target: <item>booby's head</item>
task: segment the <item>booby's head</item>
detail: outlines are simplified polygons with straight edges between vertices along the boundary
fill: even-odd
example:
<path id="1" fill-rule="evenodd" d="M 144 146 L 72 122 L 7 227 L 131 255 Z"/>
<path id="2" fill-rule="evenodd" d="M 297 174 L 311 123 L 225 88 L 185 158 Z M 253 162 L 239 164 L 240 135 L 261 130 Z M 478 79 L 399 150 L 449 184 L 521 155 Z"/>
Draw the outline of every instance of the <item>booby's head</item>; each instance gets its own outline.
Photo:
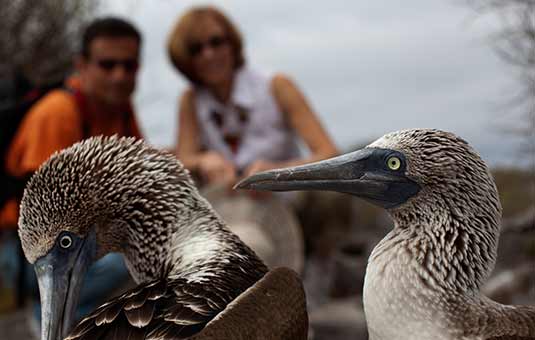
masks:
<path id="1" fill-rule="evenodd" d="M 33 264 L 38 278 L 42 307 L 42 339 L 55 340 L 65 335 L 71 326 L 83 277 L 90 264 L 108 252 L 115 251 L 126 253 L 144 248 L 143 256 L 148 257 L 155 255 L 157 245 L 165 241 L 169 225 L 175 218 L 184 199 L 197 192 L 187 172 L 174 156 L 160 152 L 132 138 L 96 137 L 76 144 L 52 156 L 33 176 L 26 187 L 20 208 L 19 233 L 26 258 Z M 150 229 L 151 233 L 143 232 Z"/>
<path id="2" fill-rule="evenodd" d="M 237 188 L 278 191 L 299 190 L 325 190 L 343 192 L 358 196 L 389 210 L 392 215 L 417 220 L 434 217 L 443 218 L 445 214 L 462 218 L 469 218 L 475 215 L 497 221 L 502 213 L 495 184 L 486 165 L 468 143 L 451 133 L 432 129 L 412 129 L 387 134 L 363 149 L 327 160 L 286 169 L 274 170 L 256 174 L 238 183 Z"/>

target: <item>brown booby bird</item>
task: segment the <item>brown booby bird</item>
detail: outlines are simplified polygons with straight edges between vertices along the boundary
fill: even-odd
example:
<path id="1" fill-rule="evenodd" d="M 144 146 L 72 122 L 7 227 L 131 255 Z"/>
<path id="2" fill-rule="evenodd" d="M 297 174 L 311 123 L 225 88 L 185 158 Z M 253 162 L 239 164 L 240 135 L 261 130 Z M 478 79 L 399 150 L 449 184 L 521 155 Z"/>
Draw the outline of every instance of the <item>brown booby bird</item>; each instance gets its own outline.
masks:
<path id="1" fill-rule="evenodd" d="M 307 339 L 307 322 L 306 305 L 301 281 L 292 270 L 281 268 L 270 271 L 249 247 L 230 231 L 204 198 L 200 196 L 188 173 L 174 156 L 159 151 L 131 138 L 99 137 L 80 142 L 52 156 L 30 179 L 23 196 L 20 213 L 19 232 L 24 252 L 29 262 L 33 264 L 38 278 L 42 308 L 42 339 L 183 339 Z M 84 273 L 90 264 L 110 251 L 123 253 L 130 273 L 139 286 L 102 305 L 72 329 L 73 317 Z"/>
<path id="2" fill-rule="evenodd" d="M 312 164 L 256 174 L 238 184 L 239 188 L 280 191 L 297 190 L 327 190 L 353 194 L 387 209 L 394 222 L 394 228 L 374 249 L 368 261 L 363 294 L 364 306 L 370 340 L 451 340 L 455 339 L 472 340 L 522 340 L 535 339 L 535 307 L 503 305 L 493 301 L 481 294 L 480 289 L 491 273 L 496 259 L 502 209 L 496 187 L 488 168 L 474 149 L 465 141 L 451 133 L 430 129 L 412 129 L 387 134 L 364 149 Z"/>

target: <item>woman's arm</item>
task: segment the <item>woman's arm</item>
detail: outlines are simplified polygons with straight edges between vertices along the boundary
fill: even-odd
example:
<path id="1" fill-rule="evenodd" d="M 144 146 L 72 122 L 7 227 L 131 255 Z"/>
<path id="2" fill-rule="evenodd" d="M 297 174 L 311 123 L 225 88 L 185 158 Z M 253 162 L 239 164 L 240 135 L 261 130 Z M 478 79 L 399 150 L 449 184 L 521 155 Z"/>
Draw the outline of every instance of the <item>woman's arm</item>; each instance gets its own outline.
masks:
<path id="1" fill-rule="evenodd" d="M 180 100 L 179 106 L 178 133 L 178 139 L 176 149 L 176 154 L 185 167 L 193 171 L 198 169 L 200 149 L 199 136 L 199 128 L 197 118 L 195 112 L 194 97 L 194 93 L 192 89 L 188 89 L 183 94 Z"/>
<path id="2" fill-rule="evenodd" d="M 234 165 L 220 154 L 213 151 L 202 152 L 199 140 L 200 136 L 200 129 L 196 114 L 194 102 L 194 90 L 188 89 L 183 95 L 179 107 L 179 117 L 178 140 L 176 148 L 176 155 L 186 168 L 193 172 L 198 172 L 204 180 L 210 183 L 218 182 L 231 183 L 236 180 L 236 171 Z"/>
<path id="3" fill-rule="evenodd" d="M 256 160 L 246 171 L 247 176 L 259 171 L 283 167 L 293 166 L 317 161 L 334 156 L 339 152 L 308 103 L 305 97 L 294 83 L 284 75 L 278 74 L 272 80 L 272 92 L 280 109 L 286 116 L 290 125 L 305 142 L 309 149 L 311 154 L 306 158 L 295 159 L 285 162 L 270 162 L 266 160 Z"/>

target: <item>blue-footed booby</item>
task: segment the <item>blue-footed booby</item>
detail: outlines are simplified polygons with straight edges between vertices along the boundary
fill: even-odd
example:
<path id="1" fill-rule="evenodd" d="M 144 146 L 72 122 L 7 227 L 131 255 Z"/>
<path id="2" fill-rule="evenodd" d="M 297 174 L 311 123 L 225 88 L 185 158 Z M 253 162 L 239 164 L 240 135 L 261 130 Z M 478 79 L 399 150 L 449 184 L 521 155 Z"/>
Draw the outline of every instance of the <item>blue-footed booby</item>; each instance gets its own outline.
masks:
<path id="1" fill-rule="evenodd" d="M 480 289 L 492 271 L 496 260 L 502 210 L 496 186 L 487 166 L 477 153 L 467 142 L 451 133 L 430 129 L 412 129 L 387 134 L 364 149 L 316 163 L 255 174 L 238 184 L 238 188 L 279 191 L 298 190 L 330 190 L 356 195 L 386 209 L 394 220 L 394 228 L 377 244 L 369 258 L 364 285 L 363 300 L 370 340 L 444 340 L 535 339 L 535 307 L 503 305 L 493 301 L 481 294 Z"/>
<path id="2" fill-rule="evenodd" d="M 20 209 L 19 233 L 25 255 L 36 271 L 42 303 L 42 340 L 74 339 L 280 339 L 285 338 L 306 339 L 307 325 L 306 305 L 301 281 L 292 270 L 281 268 L 270 271 L 251 249 L 229 230 L 207 202 L 197 191 L 188 173 L 174 156 L 159 151 L 131 138 L 96 137 L 76 144 L 50 157 L 31 178 L 25 190 Z M 90 264 L 110 251 L 123 253 L 130 273 L 139 286 L 102 305 L 73 328 L 73 317 L 84 273 Z"/>

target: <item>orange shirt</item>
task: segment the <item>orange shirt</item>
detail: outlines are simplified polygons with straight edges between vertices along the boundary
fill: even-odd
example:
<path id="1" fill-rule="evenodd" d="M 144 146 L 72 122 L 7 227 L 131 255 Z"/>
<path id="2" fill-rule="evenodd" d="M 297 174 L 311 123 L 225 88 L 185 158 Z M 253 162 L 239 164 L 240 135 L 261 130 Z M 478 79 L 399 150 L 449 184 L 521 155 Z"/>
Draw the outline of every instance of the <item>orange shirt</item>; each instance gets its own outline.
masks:
<path id="1" fill-rule="evenodd" d="M 116 134 L 123 136 L 127 135 L 142 138 L 137 122 L 130 108 L 126 124 L 124 115 L 92 115 L 80 110 L 79 105 L 82 101 L 77 99 L 74 94 L 63 90 L 54 90 L 35 104 L 25 116 L 8 150 L 5 164 L 8 172 L 14 176 L 23 176 L 32 173 L 56 151 L 63 149 L 87 137 L 101 135 L 110 136 Z M 16 200 L 10 200 L 0 211 L 0 229 L 7 227 L 16 227 L 18 216 L 18 205 Z"/>

